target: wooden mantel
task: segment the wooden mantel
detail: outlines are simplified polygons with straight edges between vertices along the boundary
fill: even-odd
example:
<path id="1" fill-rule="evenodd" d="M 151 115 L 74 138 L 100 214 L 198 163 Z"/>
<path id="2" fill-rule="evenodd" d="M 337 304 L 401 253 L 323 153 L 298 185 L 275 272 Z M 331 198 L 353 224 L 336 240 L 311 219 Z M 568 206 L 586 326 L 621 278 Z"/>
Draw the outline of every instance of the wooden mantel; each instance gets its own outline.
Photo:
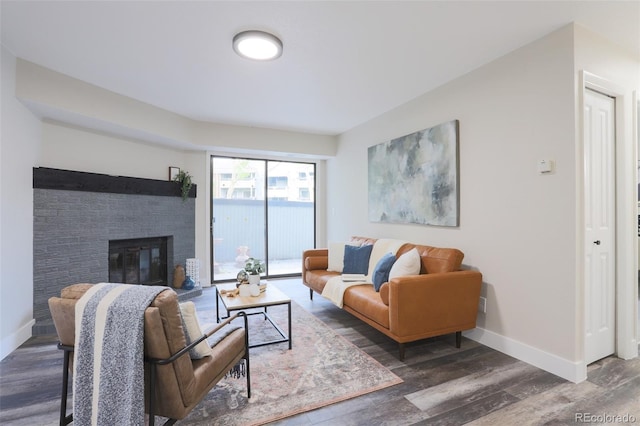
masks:
<path id="1" fill-rule="evenodd" d="M 39 167 L 34 167 L 33 172 L 33 188 L 61 190 L 141 195 L 166 196 L 181 196 L 181 189 L 178 183 L 171 181 L 119 176 Z M 197 188 L 194 183 L 189 193 L 189 198 L 196 198 Z"/>

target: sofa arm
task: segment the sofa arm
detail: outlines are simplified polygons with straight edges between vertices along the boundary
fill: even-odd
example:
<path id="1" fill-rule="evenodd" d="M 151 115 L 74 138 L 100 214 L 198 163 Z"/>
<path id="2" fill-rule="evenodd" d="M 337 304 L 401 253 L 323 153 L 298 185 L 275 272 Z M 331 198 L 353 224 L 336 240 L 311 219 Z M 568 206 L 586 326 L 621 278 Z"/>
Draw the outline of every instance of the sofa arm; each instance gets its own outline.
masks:
<path id="1" fill-rule="evenodd" d="M 306 272 L 310 270 L 326 270 L 328 266 L 328 248 L 318 248 L 316 249 L 312 249 L 304 250 L 302 256 L 302 268 L 301 270 L 303 283 L 305 280 Z"/>
<path id="2" fill-rule="evenodd" d="M 443 273 L 418 275 L 394 278 L 388 283 L 389 289 L 389 300 L 390 330 L 399 336 L 407 337 L 424 333 L 425 327 L 433 331 L 454 329 L 461 331 L 475 327 L 482 280 L 482 274 L 477 271 L 466 270 Z"/>

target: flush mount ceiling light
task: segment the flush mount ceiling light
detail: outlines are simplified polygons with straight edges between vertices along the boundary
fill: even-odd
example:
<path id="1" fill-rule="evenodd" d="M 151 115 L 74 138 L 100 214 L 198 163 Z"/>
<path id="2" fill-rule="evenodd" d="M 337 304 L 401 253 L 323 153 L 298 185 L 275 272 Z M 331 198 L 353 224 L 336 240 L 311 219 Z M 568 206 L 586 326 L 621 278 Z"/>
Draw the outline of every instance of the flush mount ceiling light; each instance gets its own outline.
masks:
<path id="1" fill-rule="evenodd" d="M 251 59 L 258 60 L 270 60 L 278 58 L 282 53 L 283 45 L 280 39 L 273 35 L 263 31 L 252 30 L 240 32 L 233 37 L 233 48 L 238 55 Z"/>

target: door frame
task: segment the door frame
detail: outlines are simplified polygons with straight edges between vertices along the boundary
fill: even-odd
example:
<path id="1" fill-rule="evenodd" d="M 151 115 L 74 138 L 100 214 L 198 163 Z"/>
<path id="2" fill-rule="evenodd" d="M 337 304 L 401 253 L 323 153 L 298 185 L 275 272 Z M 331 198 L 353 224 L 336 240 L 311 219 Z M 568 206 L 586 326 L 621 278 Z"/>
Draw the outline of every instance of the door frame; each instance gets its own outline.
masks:
<path id="1" fill-rule="evenodd" d="M 578 139 L 576 146 L 576 181 L 578 186 L 576 201 L 577 214 L 576 226 L 577 280 L 578 310 L 577 357 L 580 361 L 581 376 L 586 379 L 587 366 L 585 359 L 586 307 L 585 268 L 584 196 L 585 192 L 584 169 L 584 117 L 585 89 L 591 89 L 615 98 L 615 130 L 616 134 L 615 173 L 616 244 L 615 248 L 616 258 L 615 264 L 616 270 L 616 356 L 623 359 L 630 359 L 638 356 L 638 313 L 638 291 L 637 196 L 637 143 L 633 140 L 631 96 L 615 83 L 583 70 L 579 73 L 578 102 L 578 121 L 577 125 Z"/>

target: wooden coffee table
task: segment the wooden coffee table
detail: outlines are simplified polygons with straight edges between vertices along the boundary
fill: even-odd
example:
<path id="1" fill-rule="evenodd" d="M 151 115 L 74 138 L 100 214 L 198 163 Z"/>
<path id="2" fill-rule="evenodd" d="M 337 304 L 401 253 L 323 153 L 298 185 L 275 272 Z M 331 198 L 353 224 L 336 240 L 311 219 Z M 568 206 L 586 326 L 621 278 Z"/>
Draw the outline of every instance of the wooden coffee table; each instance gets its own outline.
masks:
<path id="1" fill-rule="evenodd" d="M 235 283 L 227 284 L 216 284 L 216 318 L 219 323 L 221 318 L 219 306 L 221 301 L 227 312 L 227 317 L 233 311 L 244 311 L 246 315 L 263 315 L 275 328 L 282 338 L 250 345 L 250 348 L 280 343 L 287 342 L 292 350 L 292 340 L 291 336 L 292 332 L 291 321 L 291 299 L 286 295 L 272 285 L 268 285 L 265 291 L 258 296 L 242 296 L 229 297 L 219 293 L 223 290 L 233 290 L 237 288 Z M 287 305 L 288 309 L 288 335 L 272 320 L 267 311 L 268 306 Z M 247 310 L 253 310 L 248 313 Z"/>

